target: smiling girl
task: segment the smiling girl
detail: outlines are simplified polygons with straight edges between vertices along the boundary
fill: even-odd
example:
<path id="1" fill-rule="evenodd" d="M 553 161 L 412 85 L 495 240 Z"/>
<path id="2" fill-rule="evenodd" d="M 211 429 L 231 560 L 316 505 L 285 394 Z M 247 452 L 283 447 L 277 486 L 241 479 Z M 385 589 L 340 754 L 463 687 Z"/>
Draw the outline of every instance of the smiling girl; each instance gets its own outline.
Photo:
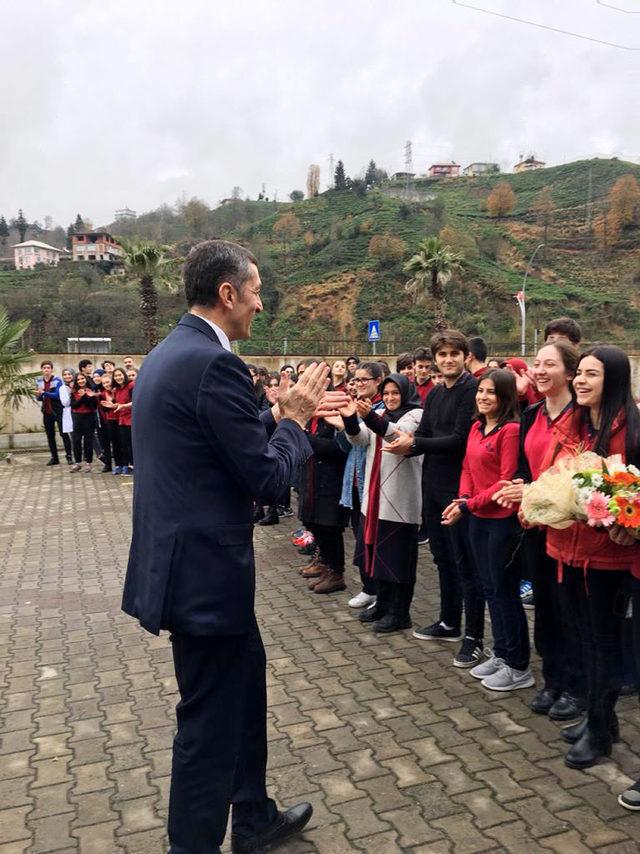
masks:
<path id="1" fill-rule="evenodd" d="M 492 498 L 501 481 L 512 478 L 517 468 L 519 439 L 518 399 L 515 376 L 508 370 L 499 369 L 487 371 L 480 380 L 476 395 L 478 417 L 470 431 L 461 476 L 459 495 L 443 512 L 443 525 L 452 525 L 460 519 L 463 513 L 469 513 L 469 534 L 480 579 L 489 609 L 493 638 L 493 651 L 488 660 L 478 664 L 470 671 L 471 675 L 481 680 L 484 687 L 497 691 L 509 691 L 533 686 L 534 682 L 529 666 L 529 644 L 527 623 L 519 592 L 519 576 L 512 563 L 519 529 L 515 508 L 501 506 Z"/>

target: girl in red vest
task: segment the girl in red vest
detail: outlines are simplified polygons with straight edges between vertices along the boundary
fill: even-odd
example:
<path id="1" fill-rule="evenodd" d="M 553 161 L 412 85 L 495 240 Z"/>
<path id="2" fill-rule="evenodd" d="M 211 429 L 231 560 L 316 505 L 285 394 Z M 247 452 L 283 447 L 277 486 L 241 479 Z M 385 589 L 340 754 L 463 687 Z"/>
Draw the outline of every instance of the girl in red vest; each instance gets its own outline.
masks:
<path id="1" fill-rule="evenodd" d="M 93 438 L 96 422 L 97 398 L 96 394 L 88 385 L 86 376 L 80 372 L 76 377 L 73 387 L 70 404 L 72 413 L 73 425 L 73 447 L 75 464 L 69 469 L 74 472 L 80 471 L 83 455 L 86 464 L 85 471 L 90 472 L 93 459 Z"/>
<path id="2" fill-rule="evenodd" d="M 118 423 L 118 432 L 120 444 L 121 461 L 120 474 L 133 474 L 133 466 L 131 439 L 132 407 L 132 392 L 134 383 L 130 382 L 124 369 L 116 368 L 113 373 L 113 395 L 116 406 L 114 411 L 117 415 Z"/>
<path id="3" fill-rule="evenodd" d="M 608 531 L 578 522 L 563 530 L 547 529 L 547 552 L 557 563 L 570 630 L 579 636 L 587 682 L 587 714 L 583 721 L 562 730 L 563 737 L 572 745 L 565 759 L 566 764 L 576 769 L 593 766 L 601 757 L 610 755 L 612 742 L 619 738 L 615 707 L 623 677 L 622 629 L 629 599 L 630 571 L 637 565 L 639 544 L 625 529 L 615 526 Z M 574 426 L 574 446 L 588 448 L 603 456 L 620 454 L 625 463 L 640 464 L 640 416 L 631 391 L 631 371 L 628 356 L 617 347 L 601 345 L 589 349 L 581 356 L 574 381 L 577 405 Z M 550 449 L 547 465 L 571 451 L 568 443 Z"/>

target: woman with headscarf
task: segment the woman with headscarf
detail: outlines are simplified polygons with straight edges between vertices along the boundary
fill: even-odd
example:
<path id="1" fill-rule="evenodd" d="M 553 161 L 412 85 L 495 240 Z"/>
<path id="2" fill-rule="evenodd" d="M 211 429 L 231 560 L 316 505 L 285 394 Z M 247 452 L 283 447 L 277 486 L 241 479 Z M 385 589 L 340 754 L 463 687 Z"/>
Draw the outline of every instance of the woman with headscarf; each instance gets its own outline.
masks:
<path id="1" fill-rule="evenodd" d="M 352 444 L 365 446 L 367 450 L 361 521 L 354 560 L 357 566 L 376 581 L 378 589 L 376 604 L 360 613 L 359 618 L 362 622 L 372 622 L 374 632 L 387 633 L 411 627 L 410 606 L 415 585 L 418 548 L 417 535 L 421 517 L 422 495 L 421 481 L 423 456 L 401 457 L 383 453 L 384 442 L 393 440 L 398 429 L 413 433 L 419 425 L 422 414 L 421 403 L 409 379 L 402 374 L 392 373 L 380 385 L 384 409 L 375 413 L 369 400 L 353 402 L 341 412 L 347 437 Z"/>

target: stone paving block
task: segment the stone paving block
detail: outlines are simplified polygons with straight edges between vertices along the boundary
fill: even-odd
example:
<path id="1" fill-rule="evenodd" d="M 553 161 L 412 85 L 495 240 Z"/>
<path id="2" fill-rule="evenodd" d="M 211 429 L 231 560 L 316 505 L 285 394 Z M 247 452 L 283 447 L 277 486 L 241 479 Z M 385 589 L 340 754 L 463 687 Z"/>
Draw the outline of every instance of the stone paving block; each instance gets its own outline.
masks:
<path id="1" fill-rule="evenodd" d="M 118 821 L 107 821 L 100 823 L 96 823 L 89 827 L 75 827 L 71 834 L 79 841 L 79 854 L 109 854 L 123 850 L 121 844 L 116 840 L 115 832 L 118 827 Z M 157 850 L 162 851 L 159 847 Z"/>
<path id="2" fill-rule="evenodd" d="M 508 804 L 508 809 L 519 816 L 529 829 L 531 834 L 537 838 L 559 833 L 571 829 L 565 818 L 566 814 L 554 815 L 547 809 L 540 797 L 528 797 L 520 801 L 515 801 Z"/>
<path id="3" fill-rule="evenodd" d="M 367 798 L 360 799 L 333 805 L 331 811 L 341 816 L 347 827 L 347 836 L 351 839 L 369 836 L 389 830 L 390 828 L 388 823 L 380 820 L 373 809 L 371 801 Z"/>
<path id="4" fill-rule="evenodd" d="M 121 817 L 121 828 L 119 833 L 124 834 L 150 830 L 163 825 L 156 812 L 157 795 L 154 796 L 122 801 L 117 804 L 116 808 Z"/>
<path id="5" fill-rule="evenodd" d="M 446 763 L 452 761 L 453 757 L 449 754 L 442 751 L 437 744 L 435 738 L 431 737 L 427 737 L 418 740 L 406 742 L 405 746 L 414 754 L 418 757 L 419 762 L 428 770 L 430 767 L 439 763 Z"/>
<path id="6" fill-rule="evenodd" d="M 510 800 L 515 800 L 533 795 L 531 790 L 522 786 L 514 780 L 508 770 L 504 769 L 493 769 L 495 770 L 481 771 L 477 772 L 475 776 L 490 786 L 494 791 L 499 802 L 503 803 Z"/>
<path id="7" fill-rule="evenodd" d="M 438 828 L 452 841 L 454 851 L 458 854 L 479 854 L 490 850 L 495 847 L 495 841 L 482 835 L 467 816 L 456 815 L 432 820 L 431 824 Z"/>
<path id="8" fill-rule="evenodd" d="M 472 814 L 475 825 L 481 830 L 499 824 L 512 821 L 515 816 L 498 804 L 492 791 L 486 788 L 469 792 L 464 795 L 453 796 L 452 800 Z"/>
<path id="9" fill-rule="evenodd" d="M 401 789 L 410 786 L 415 786 L 429 781 L 434 779 L 434 775 L 425 772 L 413 757 L 409 755 L 393 758 L 381 761 L 381 765 L 392 772 L 395 778 L 395 785 Z"/>
<path id="10" fill-rule="evenodd" d="M 381 819 L 390 823 L 398 831 L 398 844 L 401 850 L 418 845 L 422 845 L 442 838 L 442 832 L 425 821 L 417 804 L 413 804 L 405 808 L 387 811 L 380 814 Z"/>
<path id="11" fill-rule="evenodd" d="M 379 833 L 373 836 L 356 840 L 355 845 L 359 849 L 363 850 L 372 854 L 395 854 L 399 849 L 398 836 L 395 831 L 387 831 L 389 832 Z"/>
<path id="12" fill-rule="evenodd" d="M 31 793 L 33 800 L 33 811 L 29 816 L 29 821 L 54 815 L 68 813 L 72 813 L 76 810 L 71 803 L 69 797 L 72 786 L 72 781 L 69 781 L 39 788 L 32 788 Z"/>
<path id="13" fill-rule="evenodd" d="M 156 794 L 157 792 L 156 788 L 149 783 L 149 766 L 125 770 L 118 772 L 110 772 L 109 779 L 115 781 L 116 792 L 114 798 L 114 802 Z"/>
<path id="14" fill-rule="evenodd" d="M 107 778 L 107 773 L 109 766 L 109 762 L 103 761 L 76 767 L 73 772 L 75 781 L 73 793 L 75 795 L 112 788 L 114 784 Z"/>
<path id="15" fill-rule="evenodd" d="M 582 806 L 577 808 L 564 811 L 557 814 L 557 818 L 568 825 L 567 830 L 575 829 L 579 833 L 581 838 L 588 847 L 595 848 L 625 840 L 626 835 L 611 822 L 605 822 L 600 818 L 588 807 Z M 640 842 L 640 830 L 637 826 L 637 822 L 633 822 L 633 829 L 638 831 L 638 839 Z M 618 814 L 621 810 L 618 804 Z"/>
<path id="16" fill-rule="evenodd" d="M 475 779 L 466 772 L 462 764 L 458 760 L 444 764 L 434 765 L 430 770 L 432 775 L 443 783 L 446 791 L 448 795 L 458 794 L 471 791 L 482 787 L 483 783 Z"/>
<path id="17" fill-rule="evenodd" d="M 351 841 L 347 838 L 345 825 L 342 822 L 325 827 L 312 829 L 305 829 L 304 838 L 313 846 L 313 850 L 321 854 L 350 854 L 354 849 Z"/>
<path id="18" fill-rule="evenodd" d="M 538 840 L 534 840 L 531 836 L 530 830 L 524 822 L 520 821 L 516 821 L 509 823 L 487 828 L 485 832 L 487 836 L 493 838 L 499 843 L 502 850 L 509 852 L 515 852 L 522 851 L 528 854 L 544 854 L 546 840 L 542 839 Z M 567 853 L 573 849 L 566 849 Z"/>
<path id="19" fill-rule="evenodd" d="M 73 823 L 73 828 L 81 828 L 85 826 L 111 822 L 117 815 L 113 807 L 113 788 L 74 796 L 72 798 L 76 813 L 76 817 Z"/>
<path id="20" fill-rule="evenodd" d="M 568 832 L 548 837 L 540 841 L 545 849 L 554 851 L 558 854 L 588 854 L 593 850 L 589 847 L 585 846 L 580 837 L 576 831 L 568 831 Z"/>
<path id="21" fill-rule="evenodd" d="M 168 842 L 166 838 L 166 834 L 163 828 L 159 827 L 144 831 L 119 835 L 116 829 L 116 840 L 122 847 L 126 854 L 158 854 L 168 848 Z"/>
<path id="22" fill-rule="evenodd" d="M 358 782 L 357 786 L 360 791 L 368 794 L 373 802 L 373 808 L 376 813 L 390 809 L 398 809 L 410 805 L 411 801 L 406 794 L 406 789 L 403 790 L 397 786 L 395 775 L 388 774 L 385 776 L 366 779 Z"/>
<path id="23" fill-rule="evenodd" d="M 0 809 L 0 840 L 6 843 L 29 838 L 31 833 L 27 826 L 26 819 L 31 810 L 31 805 L 13 807 L 8 809 Z"/>
<path id="24" fill-rule="evenodd" d="M 76 850 L 76 840 L 70 835 L 72 818 L 71 814 L 59 814 L 28 822 L 33 832 L 33 843 L 31 851 L 35 854 L 42 854 L 69 849 Z"/>
<path id="25" fill-rule="evenodd" d="M 64 756 L 60 758 L 56 757 L 38 762 L 33 762 L 31 767 L 36 773 L 35 780 L 32 785 L 33 791 L 41 787 L 51 786 L 69 781 L 71 778 L 68 768 L 71 756 Z"/>

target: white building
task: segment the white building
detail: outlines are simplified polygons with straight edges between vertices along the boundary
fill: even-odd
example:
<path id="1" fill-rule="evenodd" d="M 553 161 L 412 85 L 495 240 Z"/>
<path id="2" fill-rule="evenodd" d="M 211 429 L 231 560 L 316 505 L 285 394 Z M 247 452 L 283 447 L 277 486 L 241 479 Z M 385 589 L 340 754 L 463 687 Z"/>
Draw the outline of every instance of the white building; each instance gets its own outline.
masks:
<path id="1" fill-rule="evenodd" d="M 500 171 L 498 163 L 482 162 L 475 162 L 468 165 L 463 171 L 464 176 L 479 177 L 486 175 L 495 174 Z"/>
<path id="2" fill-rule="evenodd" d="M 14 263 L 16 269 L 33 269 L 36 264 L 46 264 L 52 266 L 58 266 L 61 254 L 67 254 L 67 250 L 54 247 L 42 242 L 34 240 L 30 240 L 13 246 L 14 250 Z"/>

